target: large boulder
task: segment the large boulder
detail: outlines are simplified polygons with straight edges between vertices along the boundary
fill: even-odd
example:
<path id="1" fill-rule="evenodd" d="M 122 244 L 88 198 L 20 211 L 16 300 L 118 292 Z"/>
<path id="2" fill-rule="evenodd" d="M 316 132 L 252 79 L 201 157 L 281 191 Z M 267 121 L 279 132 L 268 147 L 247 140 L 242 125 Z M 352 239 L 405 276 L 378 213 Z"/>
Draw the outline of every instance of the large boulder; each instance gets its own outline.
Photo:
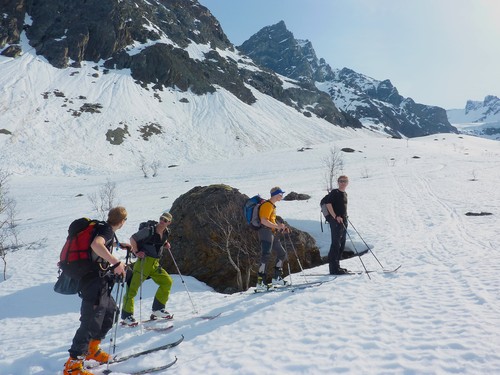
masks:
<path id="1" fill-rule="evenodd" d="M 174 218 L 171 228 L 170 241 L 172 245 L 171 251 L 182 274 L 192 276 L 221 292 L 229 293 L 247 289 L 256 283 L 258 263 L 260 256 L 260 248 L 256 231 L 251 229 L 244 219 L 242 208 L 248 197 L 236 189 L 226 185 L 197 186 L 175 200 L 170 211 Z M 304 269 L 320 265 L 322 260 L 314 239 L 310 235 L 292 227 L 291 233 L 284 236 L 282 241 L 288 253 L 292 272 L 298 272 L 300 267 L 295 255 L 299 257 L 300 263 Z M 178 273 L 168 251 L 163 256 L 162 263 L 169 273 Z M 268 269 L 270 278 L 275 258 L 273 253 Z M 283 269 L 288 275 L 288 266 L 286 262 Z"/>

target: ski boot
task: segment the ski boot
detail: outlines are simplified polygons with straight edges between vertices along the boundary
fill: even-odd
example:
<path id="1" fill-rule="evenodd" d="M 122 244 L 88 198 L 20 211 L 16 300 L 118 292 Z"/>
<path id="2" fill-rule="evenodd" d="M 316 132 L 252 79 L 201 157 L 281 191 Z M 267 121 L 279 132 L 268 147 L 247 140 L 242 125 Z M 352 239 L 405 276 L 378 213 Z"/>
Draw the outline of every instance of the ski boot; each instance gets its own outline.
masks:
<path id="1" fill-rule="evenodd" d="M 130 327 L 134 327 L 138 325 L 140 323 L 131 315 L 130 315 L 121 320 L 121 325 Z"/>
<path id="2" fill-rule="evenodd" d="M 63 375 L 92 375 L 94 374 L 90 372 L 85 370 L 83 362 L 83 359 L 69 357 L 69 358 L 65 364 L 63 372 Z"/>
<path id="3" fill-rule="evenodd" d="M 153 311 L 150 317 L 151 320 L 155 320 L 162 319 L 170 320 L 173 319 L 173 315 L 171 314 L 163 308 L 158 310 Z"/>
<path id="4" fill-rule="evenodd" d="M 89 345 L 88 352 L 85 358 L 87 360 L 94 360 L 102 364 L 108 362 L 110 358 L 110 356 L 107 352 L 103 351 L 100 347 L 100 344 L 101 340 L 93 339 L 89 341 Z"/>
<path id="5" fill-rule="evenodd" d="M 266 274 L 259 273 L 258 276 L 257 283 L 255 288 L 255 292 L 261 292 L 266 291 L 268 290 L 268 286 L 263 282 L 265 275 Z"/>

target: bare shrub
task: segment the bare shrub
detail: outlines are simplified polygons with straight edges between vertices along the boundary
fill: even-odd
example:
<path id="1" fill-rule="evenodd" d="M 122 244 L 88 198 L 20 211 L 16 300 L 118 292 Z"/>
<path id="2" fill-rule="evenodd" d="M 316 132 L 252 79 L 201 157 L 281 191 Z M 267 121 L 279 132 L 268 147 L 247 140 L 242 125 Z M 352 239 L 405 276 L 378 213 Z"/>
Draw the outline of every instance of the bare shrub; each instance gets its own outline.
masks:
<path id="1" fill-rule="evenodd" d="M 88 198 L 92 205 L 95 212 L 100 216 L 101 220 L 105 220 L 107 216 L 108 211 L 112 208 L 116 206 L 116 183 L 107 180 L 106 184 L 100 187 L 98 193 L 91 194 Z"/>
<path id="2" fill-rule="evenodd" d="M 16 209 L 16 201 L 8 196 L 8 183 L 9 174 L 0 168 L 0 258 L 2 259 L 4 266 L 3 273 L 4 281 L 6 278 L 7 262 L 6 258 L 8 253 L 16 251 L 19 249 L 18 238 L 18 234 L 15 223 Z"/>
<path id="3" fill-rule="evenodd" d="M 148 168 L 146 160 L 144 157 L 145 156 L 141 156 L 139 160 L 139 165 L 142 172 L 144 178 L 148 178 L 149 177 L 148 172 Z"/>
<path id="4" fill-rule="evenodd" d="M 325 177 L 326 187 L 327 191 L 329 192 L 336 188 L 337 184 L 337 178 L 343 173 L 344 163 L 340 148 L 336 147 L 331 148 L 327 157 L 323 160 L 326 167 Z"/>
<path id="5" fill-rule="evenodd" d="M 204 213 L 215 229 L 214 234 L 210 240 L 211 245 L 226 255 L 229 263 L 236 273 L 236 280 L 237 286 L 240 291 L 249 289 L 250 284 L 250 280 L 252 272 L 252 267 L 255 263 L 256 253 L 254 236 L 249 236 L 246 224 L 241 218 L 241 207 L 238 207 L 235 202 L 230 202 L 228 206 L 222 210 L 218 205 L 209 213 Z"/>
<path id="6" fill-rule="evenodd" d="M 152 177 L 156 177 L 158 176 L 158 172 L 159 168 L 161 165 L 160 161 L 156 160 L 155 160 L 151 163 Z"/>

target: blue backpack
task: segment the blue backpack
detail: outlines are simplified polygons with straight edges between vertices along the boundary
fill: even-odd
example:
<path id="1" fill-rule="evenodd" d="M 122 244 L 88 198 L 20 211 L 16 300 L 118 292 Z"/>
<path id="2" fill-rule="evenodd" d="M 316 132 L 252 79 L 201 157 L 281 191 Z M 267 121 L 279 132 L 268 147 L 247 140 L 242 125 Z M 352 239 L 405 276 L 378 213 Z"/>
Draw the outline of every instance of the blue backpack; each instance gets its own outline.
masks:
<path id="1" fill-rule="evenodd" d="M 249 224 L 252 229 L 257 230 L 261 229 L 261 224 L 259 215 L 259 211 L 261 204 L 267 201 L 259 196 L 261 195 L 255 195 L 247 200 L 243 208 L 243 212 L 247 223 Z"/>

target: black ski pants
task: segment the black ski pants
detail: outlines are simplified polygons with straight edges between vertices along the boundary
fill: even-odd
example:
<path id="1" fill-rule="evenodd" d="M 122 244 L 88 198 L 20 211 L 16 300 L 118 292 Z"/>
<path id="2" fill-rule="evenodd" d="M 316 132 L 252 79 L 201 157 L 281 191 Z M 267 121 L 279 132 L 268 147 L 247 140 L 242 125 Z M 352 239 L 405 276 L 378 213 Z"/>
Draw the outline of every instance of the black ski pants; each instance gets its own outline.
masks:
<path id="1" fill-rule="evenodd" d="M 329 266 L 329 270 L 330 274 L 336 273 L 340 268 L 340 260 L 345 247 L 346 238 L 346 234 L 347 224 L 345 219 L 344 223 L 339 223 L 334 219 L 330 217 L 328 220 L 330 226 L 331 234 L 331 244 L 330 249 L 328 255 Z"/>
<path id="2" fill-rule="evenodd" d="M 104 277 L 100 277 L 96 274 L 91 277 L 86 277 L 82 279 L 80 295 L 82 299 L 81 309 L 80 326 L 77 330 L 73 339 L 72 345 L 69 351 L 71 357 L 76 358 L 87 353 L 90 340 L 95 339 L 102 340 L 113 325 L 113 320 L 117 306 L 115 301 L 111 295 L 111 290 L 113 286 L 113 282 Z"/>

